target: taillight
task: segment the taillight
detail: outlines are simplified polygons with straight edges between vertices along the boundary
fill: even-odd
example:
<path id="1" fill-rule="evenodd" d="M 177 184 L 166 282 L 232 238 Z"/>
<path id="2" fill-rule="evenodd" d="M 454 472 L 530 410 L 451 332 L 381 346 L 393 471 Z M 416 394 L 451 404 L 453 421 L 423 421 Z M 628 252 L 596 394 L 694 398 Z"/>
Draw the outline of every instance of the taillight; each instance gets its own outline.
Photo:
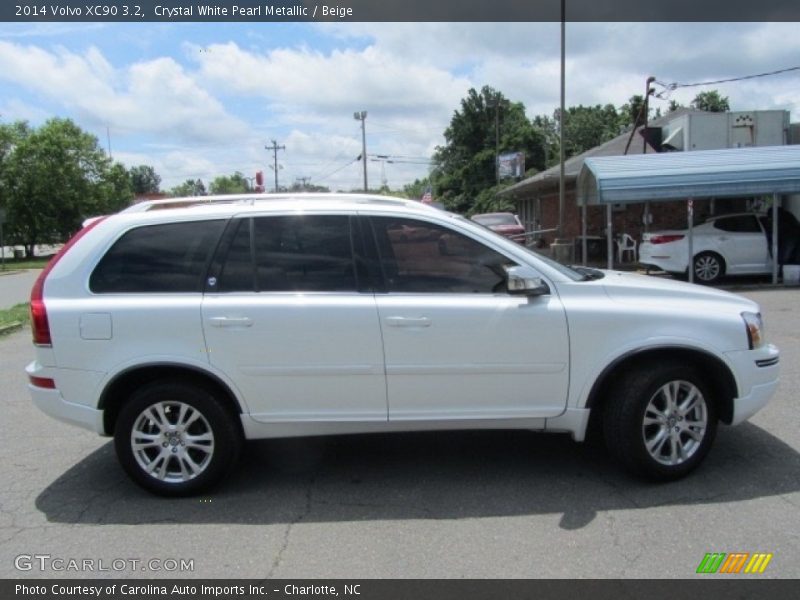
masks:
<path id="1" fill-rule="evenodd" d="M 31 375 L 30 374 L 29 378 L 31 385 L 41 388 L 46 389 L 56 389 L 55 381 L 51 378 L 44 378 Z"/>
<path id="2" fill-rule="evenodd" d="M 36 280 L 31 291 L 30 304 L 31 324 L 33 336 L 33 344 L 41 346 L 51 346 L 52 342 L 47 314 L 43 296 L 44 284 L 47 277 L 58 262 L 78 241 L 82 237 L 103 220 L 102 218 L 94 221 L 76 233 L 48 263 Z"/>
<path id="3" fill-rule="evenodd" d="M 650 243 L 655 245 L 660 244 L 668 243 L 680 240 L 684 238 L 684 235 L 676 234 L 678 235 L 651 235 L 648 240 Z"/>

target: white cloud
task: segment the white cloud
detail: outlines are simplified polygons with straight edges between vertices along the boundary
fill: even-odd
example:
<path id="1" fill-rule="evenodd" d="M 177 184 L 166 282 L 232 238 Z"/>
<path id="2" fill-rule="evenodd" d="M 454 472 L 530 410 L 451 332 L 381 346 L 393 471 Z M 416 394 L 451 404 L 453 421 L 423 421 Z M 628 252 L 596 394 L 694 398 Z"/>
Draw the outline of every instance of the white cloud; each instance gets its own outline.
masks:
<path id="1" fill-rule="evenodd" d="M 222 140 L 245 131 L 246 127 L 242 121 L 228 114 L 222 104 L 206 92 L 173 58 L 159 58 L 151 61 L 134 63 L 120 70 L 114 68 L 97 48 L 91 47 L 81 55 L 59 46 L 50 51 L 35 46 L 26 46 L 0 41 L 0 78 L 33 92 L 74 112 L 89 126 L 108 126 L 117 131 L 146 132 L 187 141 Z"/>
<path id="2" fill-rule="evenodd" d="M 277 48 L 261 54 L 243 49 L 234 42 L 209 46 L 205 52 L 191 52 L 200 65 L 200 75 L 216 87 L 265 98 L 279 111 L 290 115 L 301 113 L 307 120 L 310 113 L 319 118 L 351 113 L 362 106 L 373 110 L 426 116 L 449 111 L 465 93 L 471 84 L 469 80 L 439 68 L 410 61 L 404 55 L 385 52 L 373 46 L 360 50 L 346 48 L 326 54 L 306 48 L 295 49 Z"/>
<path id="3" fill-rule="evenodd" d="M 360 123 L 351 117 L 355 110 L 367 110 L 367 153 L 395 156 L 430 157 L 468 89 L 491 85 L 513 100 L 525 103 L 529 115 L 551 114 L 559 102 L 559 23 L 325 23 L 309 27 L 293 24 L 297 39 L 271 35 L 284 25 L 273 24 L 259 30 L 259 36 L 235 35 L 235 28 L 202 29 L 149 24 L 135 40 L 130 29 L 119 29 L 129 59 L 97 45 L 113 25 L 108 25 L 82 49 L 14 44 L 11 38 L 17 35 L 57 35 L 57 28 L 0 28 L 0 79 L 13 85 L 0 109 L 4 118 L 41 118 L 54 105 L 85 127 L 99 132 L 111 127 L 115 157 L 156 166 L 167 188 L 190 178 L 209 179 L 238 170 L 251 177 L 258 169 L 272 182 L 272 154 L 263 148 L 274 138 L 287 149 L 278 153 L 282 185 L 304 176 L 338 190 L 361 186 L 361 164 L 351 162 L 361 151 Z M 691 83 L 758 73 L 800 64 L 800 41 L 795 23 L 568 23 L 567 28 L 567 105 L 609 103 L 620 107 L 632 94 L 642 94 L 649 74 L 664 82 Z M 796 121 L 800 104 L 800 72 L 749 81 L 675 90 L 670 97 L 687 105 L 699 90 L 716 88 L 730 99 L 733 109 L 790 108 Z M 427 173 L 427 166 L 398 162 L 368 162 L 370 183 L 379 183 L 382 169 L 390 185 L 399 186 Z M 666 100 L 653 100 L 652 107 L 666 108 Z M 172 54 L 182 40 L 183 54 Z"/>

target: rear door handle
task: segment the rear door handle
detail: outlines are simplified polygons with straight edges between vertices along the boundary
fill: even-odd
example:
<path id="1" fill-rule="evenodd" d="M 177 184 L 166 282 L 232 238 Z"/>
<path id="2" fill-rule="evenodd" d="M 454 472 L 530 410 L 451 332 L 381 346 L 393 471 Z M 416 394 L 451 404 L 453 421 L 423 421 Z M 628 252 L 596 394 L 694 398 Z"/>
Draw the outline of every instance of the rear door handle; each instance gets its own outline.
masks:
<path id="1" fill-rule="evenodd" d="M 209 319 L 210 324 L 215 327 L 251 327 L 253 323 L 252 319 L 245 317 L 232 317 L 223 316 L 219 317 L 213 317 Z"/>
<path id="2" fill-rule="evenodd" d="M 386 318 L 385 321 L 388 326 L 397 327 L 419 327 L 423 328 L 430 327 L 431 323 L 430 319 L 426 317 L 412 317 L 392 316 Z"/>

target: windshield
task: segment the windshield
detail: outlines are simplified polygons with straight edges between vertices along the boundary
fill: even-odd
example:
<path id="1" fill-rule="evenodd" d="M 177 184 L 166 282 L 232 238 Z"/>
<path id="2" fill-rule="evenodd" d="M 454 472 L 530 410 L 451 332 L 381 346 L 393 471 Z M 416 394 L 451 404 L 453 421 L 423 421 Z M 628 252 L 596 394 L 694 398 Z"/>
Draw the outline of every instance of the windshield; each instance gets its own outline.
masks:
<path id="1" fill-rule="evenodd" d="M 492 214 L 474 215 L 471 219 L 480 224 L 488 227 L 502 225 L 519 225 L 514 215 L 509 213 L 498 213 L 496 214 Z"/>
<path id="2" fill-rule="evenodd" d="M 537 259 L 545 263 L 552 268 L 560 272 L 574 281 L 582 281 L 592 279 L 597 277 L 591 277 L 584 273 L 580 272 L 569 266 L 564 265 L 558 262 L 534 249 L 526 247 L 521 248 L 532 255 Z"/>

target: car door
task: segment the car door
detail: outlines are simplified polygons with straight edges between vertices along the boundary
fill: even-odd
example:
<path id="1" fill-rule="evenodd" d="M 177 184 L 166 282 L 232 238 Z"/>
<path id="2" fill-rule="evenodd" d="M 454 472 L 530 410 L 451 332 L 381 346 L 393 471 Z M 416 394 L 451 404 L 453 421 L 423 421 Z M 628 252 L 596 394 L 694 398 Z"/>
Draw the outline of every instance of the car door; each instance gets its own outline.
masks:
<path id="1" fill-rule="evenodd" d="M 766 235 L 758 221 L 755 215 L 735 215 L 716 219 L 713 223 L 713 238 L 726 262 L 726 272 L 730 274 L 743 273 L 755 273 L 768 271 L 771 263 L 768 251 Z"/>
<path id="2" fill-rule="evenodd" d="M 514 260 L 470 236 L 434 222 L 386 216 L 370 216 L 371 240 L 383 283 L 376 297 L 384 345 L 390 421 L 410 420 L 495 419 L 556 416 L 565 410 L 569 371 L 567 325 L 563 307 L 556 294 L 528 298 L 506 293 L 504 266 L 513 265 Z M 402 237 L 391 233 L 400 230 L 414 230 L 417 235 Z"/>
<path id="3" fill-rule="evenodd" d="M 311 421 L 387 421 L 387 406 L 381 333 L 373 293 L 359 291 L 364 280 L 354 258 L 351 219 L 348 215 L 298 214 L 239 218 L 232 221 L 211 270 L 202 305 L 202 318 L 210 364 L 226 374 L 241 391 L 253 419 L 264 422 Z"/>

